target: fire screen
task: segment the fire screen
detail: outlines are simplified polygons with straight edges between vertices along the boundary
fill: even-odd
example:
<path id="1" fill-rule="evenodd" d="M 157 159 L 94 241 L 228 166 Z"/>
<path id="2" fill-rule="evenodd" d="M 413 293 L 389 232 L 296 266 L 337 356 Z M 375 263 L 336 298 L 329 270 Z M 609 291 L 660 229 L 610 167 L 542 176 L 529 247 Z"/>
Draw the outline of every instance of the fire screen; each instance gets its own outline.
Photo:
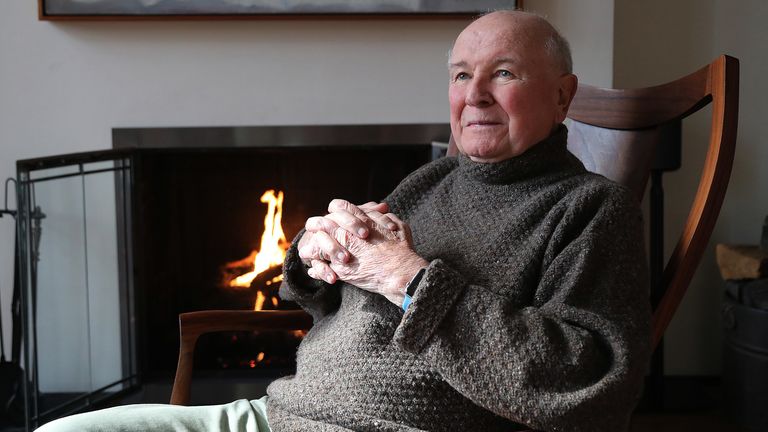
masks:
<path id="1" fill-rule="evenodd" d="M 24 365 L 26 376 L 26 392 L 27 430 L 51 419 L 82 410 L 90 405 L 125 392 L 138 384 L 134 330 L 133 289 L 129 270 L 130 228 L 130 159 L 125 152 L 110 151 L 21 161 L 17 162 L 20 242 L 24 331 Z"/>

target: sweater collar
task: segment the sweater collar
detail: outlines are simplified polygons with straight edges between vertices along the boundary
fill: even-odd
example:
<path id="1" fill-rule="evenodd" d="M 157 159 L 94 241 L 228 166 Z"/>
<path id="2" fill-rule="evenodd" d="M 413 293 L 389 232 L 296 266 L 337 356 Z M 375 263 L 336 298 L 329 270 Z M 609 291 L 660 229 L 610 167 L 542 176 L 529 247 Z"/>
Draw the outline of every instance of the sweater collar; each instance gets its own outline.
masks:
<path id="1" fill-rule="evenodd" d="M 573 168 L 575 163 L 581 165 L 578 161 L 567 149 L 567 127 L 561 123 L 556 130 L 547 138 L 531 147 L 522 154 L 499 162 L 491 163 L 482 163 L 473 161 L 463 154 L 458 154 L 459 171 L 469 178 L 482 183 L 493 184 L 506 184 L 547 174 L 561 171 L 568 168 Z"/>

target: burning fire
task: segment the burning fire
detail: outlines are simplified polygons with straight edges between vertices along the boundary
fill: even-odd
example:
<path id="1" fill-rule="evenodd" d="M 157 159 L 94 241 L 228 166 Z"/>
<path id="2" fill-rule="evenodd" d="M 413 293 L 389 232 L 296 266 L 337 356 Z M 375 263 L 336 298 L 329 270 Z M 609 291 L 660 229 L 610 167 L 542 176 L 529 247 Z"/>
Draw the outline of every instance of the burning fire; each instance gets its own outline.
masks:
<path id="1" fill-rule="evenodd" d="M 258 251 L 254 251 L 247 259 L 227 264 L 227 267 L 239 267 L 245 261 L 252 262 L 252 270 L 233 279 L 229 283 L 229 287 L 250 287 L 253 280 L 261 273 L 273 267 L 282 265 L 289 245 L 287 241 L 281 225 L 283 198 L 283 191 L 278 191 L 276 196 L 274 190 L 267 190 L 261 197 L 261 202 L 268 204 L 268 209 L 264 219 L 264 231 L 261 237 L 260 247 Z M 262 291 L 257 291 L 257 297 L 255 303 L 254 310 L 262 310 L 267 297 Z M 266 282 L 267 286 L 283 279 L 281 274 Z M 277 299 L 273 296 L 270 301 L 273 306 L 277 306 Z"/>
<path id="2" fill-rule="evenodd" d="M 261 291 L 257 291 L 257 295 L 254 306 L 254 311 L 264 310 L 263 306 L 267 299 L 267 298 Z M 274 308 L 278 306 L 278 299 L 274 296 L 270 296 L 270 302 Z"/>
<path id="3" fill-rule="evenodd" d="M 281 225 L 284 195 L 282 191 L 266 190 L 259 200 L 267 205 L 267 211 L 264 220 L 264 230 L 261 236 L 259 249 L 255 250 L 246 258 L 224 264 L 222 268 L 220 287 L 230 289 L 251 289 L 255 291 L 254 310 L 279 309 L 279 300 L 276 287 L 272 285 L 281 282 L 283 276 L 279 273 L 290 244 L 286 239 Z M 285 361 L 285 355 L 279 346 L 286 344 L 295 345 L 307 332 L 298 330 L 292 331 L 265 332 L 263 335 L 258 331 L 246 336 L 244 340 L 252 348 L 254 341 L 259 348 L 257 356 L 226 358 L 218 359 L 222 367 L 253 368 L 268 367 Z M 233 345 L 242 344 L 234 334 L 230 340 Z"/>

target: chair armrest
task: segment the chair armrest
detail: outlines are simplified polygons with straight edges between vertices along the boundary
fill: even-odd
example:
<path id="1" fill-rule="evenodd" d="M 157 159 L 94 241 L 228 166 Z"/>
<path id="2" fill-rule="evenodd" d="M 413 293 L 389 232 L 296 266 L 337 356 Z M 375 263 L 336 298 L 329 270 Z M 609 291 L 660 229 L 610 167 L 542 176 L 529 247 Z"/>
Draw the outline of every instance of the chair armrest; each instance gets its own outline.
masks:
<path id="1" fill-rule="evenodd" d="M 230 310 L 213 310 L 184 313 L 179 315 L 180 339 L 180 349 L 177 368 L 170 403 L 176 405 L 185 405 L 189 404 L 194 354 L 196 343 L 200 335 L 209 333 L 231 331 L 286 330 L 308 330 L 312 324 L 312 316 L 301 310 L 292 310 L 288 311 L 280 310 L 254 311 Z"/>

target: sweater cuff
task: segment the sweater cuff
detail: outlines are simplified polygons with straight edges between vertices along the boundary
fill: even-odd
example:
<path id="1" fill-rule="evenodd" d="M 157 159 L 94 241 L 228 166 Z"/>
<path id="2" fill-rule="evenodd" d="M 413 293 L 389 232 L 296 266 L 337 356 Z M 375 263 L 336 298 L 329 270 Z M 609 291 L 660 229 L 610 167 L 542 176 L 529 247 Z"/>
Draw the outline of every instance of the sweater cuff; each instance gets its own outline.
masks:
<path id="1" fill-rule="evenodd" d="M 394 335 L 394 342 L 402 349 L 417 354 L 421 352 L 460 296 L 465 291 L 466 283 L 461 275 L 449 267 L 440 258 L 431 262 L 416 290 L 411 303 Z"/>

